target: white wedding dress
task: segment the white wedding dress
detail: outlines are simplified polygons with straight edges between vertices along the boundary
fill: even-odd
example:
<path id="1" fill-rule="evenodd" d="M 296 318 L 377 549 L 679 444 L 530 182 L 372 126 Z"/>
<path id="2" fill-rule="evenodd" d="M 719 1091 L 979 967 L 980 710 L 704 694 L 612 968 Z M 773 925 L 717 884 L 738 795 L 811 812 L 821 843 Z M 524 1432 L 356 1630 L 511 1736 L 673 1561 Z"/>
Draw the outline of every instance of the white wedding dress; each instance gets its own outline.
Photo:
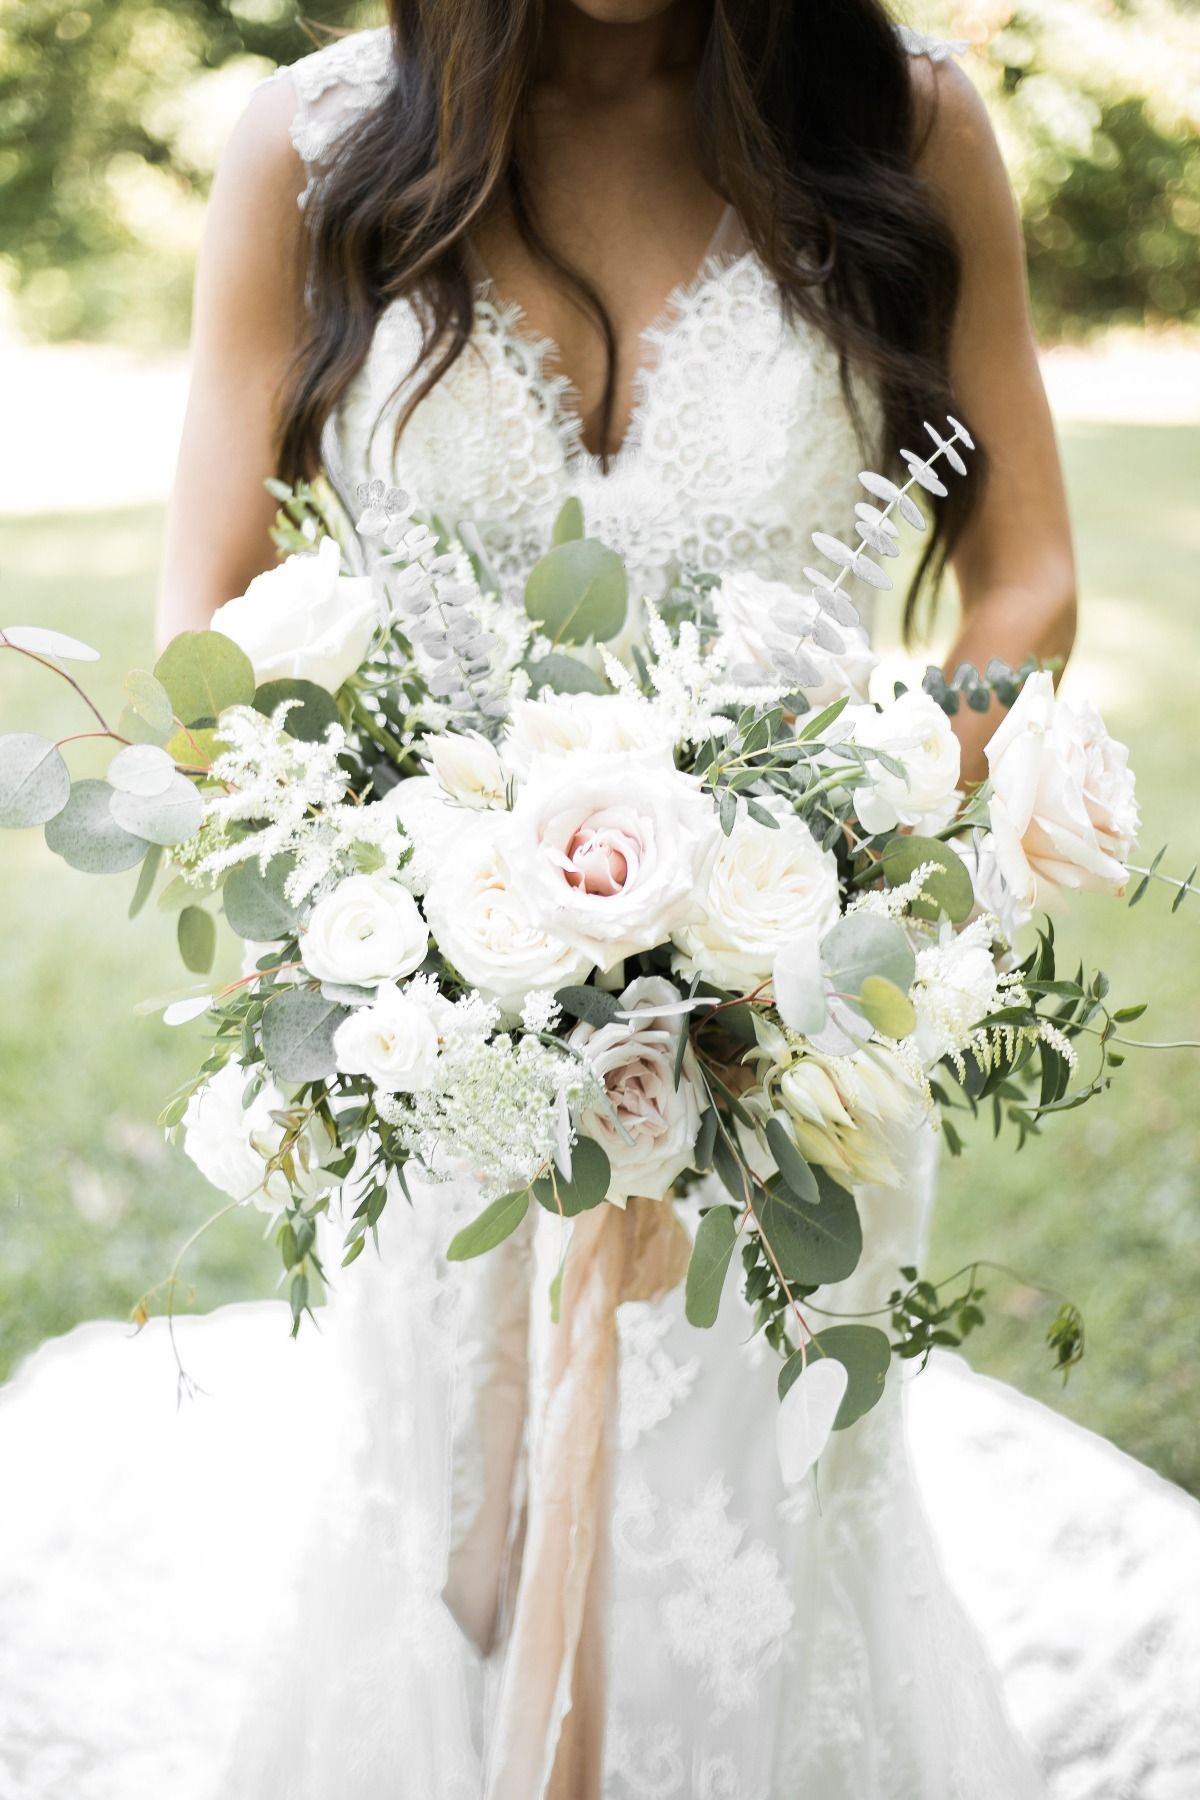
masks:
<path id="1" fill-rule="evenodd" d="M 234 1307 L 179 1328 L 185 1359 L 208 1393 L 172 1418 L 173 1372 L 164 1332 L 89 1326 L 39 1353 L 0 1401 L 0 1800 L 475 1800 L 486 1791 L 489 1737 L 506 1651 L 480 1649 L 497 1594 L 512 1575 L 539 1390 L 558 1225 L 546 1216 L 478 1264 L 447 1265 L 443 1247 L 479 1201 L 461 1185 L 392 1200 L 372 1252 L 339 1277 L 319 1328 L 290 1344 L 281 1306 Z M 832 1443 L 812 1484 L 785 1490 L 775 1452 L 775 1360 L 754 1338 L 732 1277 L 716 1329 L 701 1334 L 683 1321 L 681 1294 L 620 1307 L 619 1411 L 614 1426 L 607 1603 L 606 1800 L 1021 1800 L 1041 1794 L 1167 1800 L 1200 1794 L 1200 1625 L 1200 1516 L 1190 1502 L 1091 1437 L 946 1358 L 909 1382 L 892 1373 L 882 1404 Z M 589 530 L 626 554 L 636 591 L 661 596 L 680 569 L 743 566 L 798 584 L 811 530 L 845 528 L 862 462 L 829 350 L 809 331 L 783 326 L 770 280 L 727 217 L 703 269 L 649 332 L 632 431 L 607 472 L 582 448 L 572 397 L 544 345 L 482 284 L 473 345 L 415 412 L 393 470 L 390 425 L 371 426 L 414 361 L 418 328 L 406 303 L 381 318 L 369 360 L 327 434 L 331 476 L 347 495 L 375 474 L 398 479 L 443 520 L 473 525 L 493 567 L 516 592 L 566 496 L 581 498 Z M 296 88 L 295 141 L 317 184 L 344 133 L 381 92 L 389 71 L 387 35 L 369 32 L 334 43 L 280 76 Z M 861 1194 L 867 1251 L 853 1278 L 819 1299 L 840 1312 L 880 1306 L 903 1264 L 919 1260 L 937 1148 L 920 1136 L 903 1186 Z M 496 1341 L 530 1347 L 500 1367 Z M 1037 1746 L 1029 1750 L 1009 1717 L 1010 1702 Z M 911 1468 L 905 1414 L 915 1420 L 916 1476 Z M 977 1615 L 968 1621 L 943 1562 Z"/>

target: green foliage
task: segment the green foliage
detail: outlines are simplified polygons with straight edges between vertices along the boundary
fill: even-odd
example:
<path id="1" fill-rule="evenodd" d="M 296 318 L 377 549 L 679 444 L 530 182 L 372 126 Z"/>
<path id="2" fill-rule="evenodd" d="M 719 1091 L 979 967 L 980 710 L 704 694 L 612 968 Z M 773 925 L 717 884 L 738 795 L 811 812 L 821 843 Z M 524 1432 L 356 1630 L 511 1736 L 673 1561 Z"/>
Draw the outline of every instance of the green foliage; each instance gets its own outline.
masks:
<path id="1" fill-rule="evenodd" d="M 254 861 L 238 864 L 227 877 L 222 890 L 223 907 L 230 927 L 239 937 L 254 942 L 271 942 L 288 936 L 295 928 L 298 921 L 298 911 L 287 899 L 284 890 L 286 882 L 294 867 L 293 858 L 282 855 L 271 858 L 262 872 Z"/>
<path id="2" fill-rule="evenodd" d="M 885 880 L 889 887 L 901 885 L 923 865 L 935 863 L 939 868 L 923 882 L 923 892 L 929 897 L 929 905 L 919 900 L 908 908 L 917 917 L 935 919 L 942 910 L 953 923 L 961 923 L 969 917 L 974 904 L 974 893 L 970 875 L 960 856 L 947 844 L 935 839 L 904 834 L 892 839 L 883 850 L 882 861 Z"/>
<path id="3" fill-rule="evenodd" d="M 688 1321 L 695 1326 L 707 1329 L 716 1323 L 722 1291 L 737 1239 L 736 1214 L 732 1208 L 723 1205 L 708 1209 L 700 1221 L 686 1275 L 685 1311 Z"/>
<path id="4" fill-rule="evenodd" d="M 165 689 L 179 723 L 188 727 L 211 725 L 226 707 L 251 704 L 255 696 L 254 672 L 249 660 L 241 649 L 217 630 L 185 631 L 170 642 L 155 666 L 155 677 Z"/>
<path id="5" fill-rule="evenodd" d="M 66 763 L 54 742 L 34 733 L 10 733 L 0 737 L 0 827 L 16 828 L 42 824 L 53 818 L 67 804 L 71 790 L 70 774 Z"/>
<path id="6" fill-rule="evenodd" d="M 499 1198 L 488 1206 L 480 1216 L 452 1239 L 446 1253 L 449 1261 L 468 1260 L 492 1250 L 513 1233 L 522 1222 L 528 1210 L 531 1191 L 527 1188 Z"/>
<path id="7" fill-rule="evenodd" d="M 269 717 L 279 705 L 288 701 L 293 702 L 286 716 L 286 729 L 290 737 L 307 742 L 323 742 L 329 726 L 339 720 L 337 703 L 329 693 L 311 681 L 287 678 L 273 680 L 259 686 L 253 697 L 253 706 L 259 712 Z"/>
<path id="8" fill-rule="evenodd" d="M 292 988 L 280 994 L 268 1003 L 262 1015 L 262 1050 L 271 1071 L 279 1080 L 290 1083 L 303 1083 L 325 1079 L 334 1074 L 336 1067 L 333 1040 L 337 1028 L 349 1015 L 349 1009 L 327 999 L 316 989 Z"/>
<path id="9" fill-rule="evenodd" d="M 625 621 L 628 597 L 627 576 L 621 556 L 597 540 L 572 537 L 557 544 L 532 567 L 525 586 L 525 608 L 554 644 L 602 643 L 615 636 Z"/>
<path id="10" fill-rule="evenodd" d="M 845 1430 L 873 1408 L 882 1397 L 891 1357 L 891 1346 L 885 1333 L 876 1327 L 856 1323 L 825 1327 L 805 1347 L 804 1354 L 796 1350 L 780 1371 L 777 1383 L 781 1400 L 807 1363 L 823 1356 L 841 1363 L 847 1373 L 848 1385 L 834 1422 L 833 1430 Z"/>
<path id="11" fill-rule="evenodd" d="M 555 1167 L 532 1185 L 532 1193 L 547 1211 L 567 1217 L 573 1217 L 602 1203 L 606 1197 L 611 1175 L 609 1159 L 600 1145 L 590 1139 L 581 1137 L 576 1143 L 572 1152 L 570 1177 Z"/>
<path id="12" fill-rule="evenodd" d="M 92 874 L 120 873 L 141 861 L 146 851 L 146 841 L 121 827 L 114 819 L 111 808 L 114 791 L 106 781 L 87 778 L 73 783 L 66 805 L 45 825 L 46 845 L 75 869 Z"/>

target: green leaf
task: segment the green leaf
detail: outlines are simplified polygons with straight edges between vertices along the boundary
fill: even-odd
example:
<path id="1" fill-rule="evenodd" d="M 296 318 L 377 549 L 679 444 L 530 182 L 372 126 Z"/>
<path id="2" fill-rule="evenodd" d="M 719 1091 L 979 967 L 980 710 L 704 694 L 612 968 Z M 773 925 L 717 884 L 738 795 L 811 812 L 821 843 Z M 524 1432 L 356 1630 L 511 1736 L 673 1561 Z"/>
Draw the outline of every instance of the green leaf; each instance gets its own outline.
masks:
<path id="1" fill-rule="evenodd" d="M 513 1233 L 524 1219 L 528 1210 L 530 1194 L 528 1188 L 498 1198 L 475 1220 L 455 1235 L 447 1249 L 447 1259 L 451 1261 L 465 1261 L 493 1249 Z"/>
<path id="2" fill-rule="evenodd" d="M 783 1398 L 807 1364 L 822 1356 L 840 1362 L 847 1371 L 848 1385 L 834 1422 L 833 1430 L 844 1430 L 873 1407 L 882 1396 L 891 1359 L 891 1346 L 885 1332 L 875 1327 L 854 1324 L 827 1328 L 806 1345 L 804 1357 L 798 1350 L 785 1363 L 778 1377 L 779 1398 Z"/>
<path id="3" fill-rule="evenodd" d="M 302 679 L 283 678 L 269 681 L 259 686 L 253 697 L 254 710 L 269 717 L 279 705 L 286 701 L 300 702 L 291 707 L 286 716 L 285 730 L 292 739 L 305 742 L 323 742 L 329 725 L 337 723 L 340 717 L 337 705 L 330 693 L 313 682 Z"/>
<path id="4" fill-rule="evenodd" d="M 915 974 L 915 957 L 901 926 L 893 920 L 866 912 L 845 915 L 822 940 L 821 953 L 825 973 L 838 993 L 848 996 L 858 996 L 865 980 L 871 976 L 883 976 L 906 995 Z"/>
<path id="5" fill-rule="evenodd" d="M 174 772 L 166 791 L 153 795 L 138 794 L 118 789 L 113 792 L 111 803 L 112 816 L 118 825 L 147 841 L 170 847 L 181 843 L 194 835 L 203 820 L 204 802 L 196 787 L 186 776 Z"/>
<path id="6" fill-rule="evenodd" d="M 333 1040 L 337 1028 L 349 1015 L 349 1009 L 327 1000 L 317 990 L 293 988 L 269 1002 L 263 1011 L 261 1031 L 263 1052 L 269 1068 L 280 1080 L 298 1083 L 324 1079 L 335 1073 L 336 1063 Z"/>
<path id="7" fill-rule="evenodd" d="M 172 734 L 174 727 L 174 713 L 168 692 L 153 674 L 143 670 L 134 670 L 125 676 L 124 686 L 128 701 L 121 714 L 121 734 L 136 742 L 164 745 Z"/>
<path id="8" fill-rule="evenodd" d="M 766 1123 L 766 1135 L 769 1149 L 776 1163 L 782 1181 L 796 1197 L 810 1204 L 820 1204 L 820 1195 L 816 1178 L 811 1167 L 799 1151 L 789 1128 L 780 1117 L 774 1116 Z"/>
<path id="9" fill-rule="evenodd" d="M 554 652 L 527 665 L 532 694 L 536 696 L 541 689 L 547 687 L 558 693 L 572 693 L 583 692 L 608 696 L 612 691 L 610 685 L 602 676 L 577 658 L 565 652 Z"/>
<path id="10" fill-rule="evenodd" d="M 71 792 L 71 780 L 67 765 L 55 743 L 40 735 L 29 733 L 11 733 L 0 736 L 0 827 L 15 828 L 44 824 L 60 812 L 67 803 Z"/>
<path id="11" fill-rule="evenodd" d="M 251 941 L 272 942 L 291 935 L 298 924 L 298 910 L 285 897 L 284 886 L 295 866 L 293 857 L 280 855 L 271 859 L 262 873 L 254 859 L 236 866 L 227 877 L 223 890 L 223 904 L 226 917 L 233 931 L 240 937 Z"/>
<path id="12" fill-rule="evenodd" d="M 810 742 L 818 740 L 830 724 L 836 721 L 849 703 L 848 695 L 834 702 L 812 717 L 796 734 L 796 741 L 802 743 Z"/>
<path id="13" fill-rule="evenodd" d="M 128 916 L 131 920 L 137 916 L 146 904 L 153 887 L 162 859 L 162 846 L 151 844 L 145 854 L 128 911 Z"/>
<path id="14" fill-rule="evenodd" d="M 685 1311 L 688 1322 L 700 1328 L 710 1328 L 717 1319 L 723 1286 L 736 1242 L 736 1216 L 732 1208 L 720 1204 L 708 1211 L 700 1221 L 687 1271 L 685 1293 Z"/>
<path id="15" fill-rule="evenodd" d="M 177 912 L 185 906 L 211 896 L 220 887 L 220 879 L 207 876 L 190 879 L 177 875 L 166 884 L 156 900 L 157 909 L 165 913 Z"/>
<path id="16" fill-rule="evenodd" d="M 208 769 L 212 763 L 227 747 L 212 728 L 198 727 L 185 732 L 179 731 L 169 738 L 163 747 L 176 763 L 187 769 Z"/>
<path id="17" fill-rule="evenodd" d="M 178 914 L 177 939 L 179 951 L 185 966 L 196 974 L 207 974 L 212 968 L 216 946 L 216 924 L 212 915 L 200 907 L 187 906 Z"/>
<path id="18" fill-rule="evenodd" d="M 226 707 L 252 704 L 256 686 L 253 668 L 247 655 L 231 640 L 216 630 L 186 631 L 171 641 L 156 664 L 154 673 L 168 694 L 175 715 L 183 726 L 215 721 Z"/>
<path id="19" fill-rule="evenodd" d="M 854 1196 L 827 1177 L 823 1171 L 816 1171 L 820 1195 L 817 1206 L 801 1200 L 779 1181 L 769 1183 L 766 1197 L 755 1200 L 755 1210 L 761 1232 L 789 1282 L 811 1287 L 845 1279 L 856 1267 L 862 1254 L 862 1232 Z"/>
<path id="20" fill-rule="evenodd" d="M 911 1001 L 893 982 L 882 976 L 871 975 L 862 982 L 859 995 L 860 1008 L 875 1029 L 885 1037 L 899 1039 L 908 1036 L 916 1027 L 916 1013 Z"/>
<path id="21" fill-rule="evenodd" d="M 141 861 L 146 852 L 146 840 L 122 828 L 113 818 L 110 803 L 114 792 L 106 781 L 88 779 L 73 783 L 66 805 L 44 826 L 47 847 L 73 867 L 86 873 L 104 874 L 121 872 Z"/>
<path id="22" fill-rule="evenodd" d="M 525 610 L 556 644 L 602 642 L 616 635 L 625 621 L 628 594 L 625 568 L 620 556 L 595 539 L 579 538 L 559 544 L 538 561 L 531 570 L 525 586 Z"/>
<path id="23" fill-rule="evenodd" d="M 582 504 L 576 496 L 568 496 L 557 515 L 552 532 L 552 542 L 555 546 L 583 538 L 585 528 Z"/>
<path id="24" fill-rule="evenodd" d="M 588 985 L 570 985 L 557 990 L 554 997 L 565 1012 L 582 1021 L 598 1027 L 608 1024 L 615 1020 L 622 1009 L 619 998 L 607 990 Z"/>
<path id="25" fill-rule="evenodd" d="M 554 1170 L 534 1183 L 532 1189 L 534 1196 L 547 1211 L 569 1217 L 594 1208 L 606 1199 L 611 1177 L 611 1169 L 608 1157 L 600 1145 L 592 1139 L 581 1137 L 573 1147 L 571 1176 L 568 1180 L 560 1171 Z"/>
<path id="26" fill-rule="evenodd" d="M 883 851 L 882 860 L 883 873 L 889 888 L 901 885 L 923 864 L 934 863 L 938 865 L 937 872 L 929 875 L 924 882 L 924 892 L 929 896 L 929 905 L 919 900 L 910 909 L 914 916 L 935 920 L 943 911 L 953 923 L 961 923 L 969 917 L 974 905 L 974 892 L 970 874 L 963 860 L 951 846 L 937 839 L 915 836 L 900 836 L 891 840 Z"/>

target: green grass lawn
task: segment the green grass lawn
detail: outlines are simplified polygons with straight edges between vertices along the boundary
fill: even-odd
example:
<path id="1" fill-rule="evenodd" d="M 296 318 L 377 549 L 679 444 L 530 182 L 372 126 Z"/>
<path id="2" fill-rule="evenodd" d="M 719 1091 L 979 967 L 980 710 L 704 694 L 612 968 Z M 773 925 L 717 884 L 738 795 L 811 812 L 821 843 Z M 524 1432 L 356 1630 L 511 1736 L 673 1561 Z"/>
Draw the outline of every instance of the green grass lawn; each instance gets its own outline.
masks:
<path id="1" fill-rule="evenodd" d="M 192 1067 L 199 1027 L 170 1032 L 134 1004 L 183 985 L 170 919 L 151 911 L 132 925 L 124 918 L 134 875 L 98 882 L 57 864 L 34 833 L 6 837 L 0 883 L 0 1375 L 43 1338 L 90 1316 L 125 1317 L 136 1298 L 166 1273 L 178 1244 L 220 1202 L 153 1125 L 160 1103 Z M 928 1267 L 937 1276 L 977 1257 L 994 1258 L 1060 1288 L 1085 1310 L 1088 1356 L 1064 1391 L 1039 1343 L 1048 1309 L 1026 1289 L 992 1281 L 989 1328 L 969 1345 L 973 1362 L 1049 1401 L 1200 1494 L 1200 1361 L 1195 1354 L 1200 1248 L 1200 1059 L 1150 1052 L 1126 1066 L 1108 1099 L 1057 1121 L 1017 1158 L 977 1128 L 961 1161 L 947 1165 Z M 1200 566 L 1200 430 L 1077 427 L 1064 435 L 1084 576 L 1080 671 L 1116 733 L 1130 742 L 1138 770 L 1148 855 L 1169 837 L 1178 874 L 1200 853 L 1200 783 L 1193 683 L 1200 674 L 1196 568 Z M 156 510 L 93 517 L 42 518 L 3 525 L 4 618 L 58 624 L 104 648 L 93 691 L 119 711 L 119 676 L 150 656 L 148 622 L 161 522 Z M 1200 900 L 1172 919 L 1161 890 L 1130 916 L 1118 903 L 1077 905 L 1063 931 L 1086 960 L 1108 970 L 1119 998 L 1153 1003 L 1131 1035 L 1200 1037 Z M 187 1303 L 200 1308 L 272 1291 L 277 1267 L 252 1213 L 225 1218 L 191 1258 Z M 0 727 L 46 729 L 47 707 L 59 732 L 87 729 L 77 701 L 50 676 L 0 659 Z"/>

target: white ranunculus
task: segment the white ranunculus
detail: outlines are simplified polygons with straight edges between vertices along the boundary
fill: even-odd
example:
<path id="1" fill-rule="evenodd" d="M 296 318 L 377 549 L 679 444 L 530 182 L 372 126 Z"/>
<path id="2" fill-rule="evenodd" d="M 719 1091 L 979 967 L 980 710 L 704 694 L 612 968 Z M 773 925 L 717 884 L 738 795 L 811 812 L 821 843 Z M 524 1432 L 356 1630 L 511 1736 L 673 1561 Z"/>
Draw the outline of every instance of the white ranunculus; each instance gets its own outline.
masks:
<path id="1" fill-rule="evenodd" d="M 392 1093 L 425 1091 L 433 1084 L 439 1051 L 439 1034 L 429 1010 L 393 981 L 380 986 L 371 1005 L 356 1007 L 334 1033 L 334 1049 L 338 1068 L 342 1073 L 366 1075 L 381 1091 Z"/>
<path id="2" fill-rule="evenodd" d="M 462 806 L 474 809 L 502 807 L 505 803 L 507 780 L 503 766 L 495 748 L 477 732 L 439 734 L 424 739 L 419 746 L 427 761 L 426 766 L 448 796 Z"/>
<path id="3" fill-rule="evenodd" d="M 1140 825 L 1127 747 L 1110 737 L 1099 713 L 1089 703 L 1076 707 L 1056 697 L 1049 672 L 1037 672 L 1028 678 L 1017 700 L 985 748 L 992 789 L 990 820 L 993 843 L 1001 872 L 1020 902 L 1033 905 L 1042 887 L 1123 894 L 1128 880 L 1127 862 Z"/>
<path id="4" fill-rule="evenodd" d="M 656 1013 L 655 1008 L 679 1004 L 680 995 L 670 982 L 661 977 L 639 977 L 620 996 L 621 1006 L 636 1015 L 598 1027 L 580 1022 L 569 1037 L 603 1083 L 609 1105 L 584 1114 L 579 1129 L 602 1146 L 612 1170 L 608 1199 L 623 1207 L 630 1197 L 662 1199 L 691 1161 L 702 1111 L 691 1050 L 686 1052 L 678 1088 L 673 1077 L 680 1032 L 687 1028 L 687 1014 Z"/>
<path id="5" fill-rule="evenodd" d="M 292 1195 L 288 1180 L 281 1170 L 268 1171 L 268 1161 L 280 1148 L 286 1128 L 270 1116 L 289 1104 L 281 1090 L 268 1081 L 248 1108 L 243 1107 L 242 1098 L 251 1074 L 237 1061 L 229 1061 L 190 1100 L 183 1119 L 185 1152 L 211 1184 L 230 1198 L 252 1204 L 268 1214 L 283 1211 Z M 335 1148 L 325 1126 L 315 1117 L 310 1120 L 292 1151 L 299 1195 L 312 1200 L 336 1185 L 333 1177 L 326 1175 L 320 1164 Z"/>
<path id="6" fill-rule="evenodd" d="M 840 917 L 836 860 L 816 843 L 807 825 L 782 804 L 771 808 L 780 821 L 775 830 L 741 813 L 729 837 L 723 838 L 711 865 L 702 898 L 703 917 L 675 932 L 676 967 L 689 977 L 698 976 L 730 992 L 747 993 L 769 977 L 780 949 L 799 937 L 815 933 L 820 939 Z"/>
<path id="7" fill-rule="evenodd" d="M 855 703 L 867 700 L 869 678 L 878 661 L 862 625 L 839 626 L 812 595 L 798 593 L 784 583 L 767 580 L 747 570 L 725 576 L 715 596 L 718 642 L 728 668 L 752 667 L 761 672 L 762 682 L 778 682 L 774 651 L 799 652 L 819 671 L 820 681 L 802 690 L 812 706 L 819 709 L 848 694 Z M 805 636 L 819 616 L 822 620 L 821 635 L 828 647 Z"/>
<path id="8" fill-rule="evenodd" d="M 581 751 L 601 755 L 623 751 L 666 748 L 671 738 L 649 703 L 626 695 L 565 694 L 551 693 L 539 700 L 525 699 L 515 705 L 501 751 L 507 764 L 520 774 L 527 773 L 535 757 L 559 756 Z"/>
<path id="9" fill-rule="evenodd" d="M 250 659 L 259 683 L 284 677 L 305 679 L 333 693 L 362 664 L 379 620 L 379 602 L 369 577 L 347 577 L 340 573 L 341 556 L 337 543 L 327 536 L 313 553 L 293 554 L 275 568 L 253 579 L 245 594 L 222 605 L 213 615 L 211 627 L 234 641 Z"/>
<path id="10" fill-rule="evenodd" d="M 551 991 L 585 978 L 593 965 L 590 958 L 533 922 L 522 890 L 514 883 L 504 850 L 510 827 L 508 814 L 495 813 L 482 818 L 474 816 L 470 833 L 443 858 L 425 896 L 425 908 L 440 951 L 468 985 L 473 986 L 510 1016 L 519 1015 L 528 992 Z"/>
<path id="11" fill-rule="evenodd" d="M 903 778 L 871 759 L 866 766 L 866 781 L 855 789 L 855 812 L 867 832 L 875 833 L 905 825 L 925 834 L 942 829 L 957 807 L 961 759 L 960 746 L 946 714 L 932 697 L 920 690 L 908 690 L 878 712 L 873 708 L 856 709 L 849 724 L 854 743 L 881 749 L 905 768 Z"/>
<path id="12" fill-rule="evenodd" d="M 517 797 L 505 846 L 512 877 L 538 926 L 580 949 L 601 970 L 609 970 L 623 958 L 664 943 L 697 913 L 696 895 L 701 889 L 720 834 L 715 809 L 698 780 L 676 770 L 669 750 L 643 750 L 602 755 L 589 752 L 537 757 Z"/>
<path id="13" fill-rule="evenodd" d="M 894 1186 L 902 1180 L 905 1150 L 922 1115 L 921 1096 L 901 1062 L 884 1046 L 869 1044 L 847 1056 L 827 1056 L 808 1052 L 797 1058 L 778 1079 L 778 1097 L 789 1115 L 798 1148 L 808 1161 L 825 1167 L 843 1183 Z"/>
<path id="14" fill-rule="evenodd" d="M 301 957 L 308 972 L 319 980 L 368 987 L 409 974 L 421 965 L 428 948 L 428 929 L 412 893 L 386 876 L 359 874 L 348 877 L 315 905 L 300 940 Z"/>

